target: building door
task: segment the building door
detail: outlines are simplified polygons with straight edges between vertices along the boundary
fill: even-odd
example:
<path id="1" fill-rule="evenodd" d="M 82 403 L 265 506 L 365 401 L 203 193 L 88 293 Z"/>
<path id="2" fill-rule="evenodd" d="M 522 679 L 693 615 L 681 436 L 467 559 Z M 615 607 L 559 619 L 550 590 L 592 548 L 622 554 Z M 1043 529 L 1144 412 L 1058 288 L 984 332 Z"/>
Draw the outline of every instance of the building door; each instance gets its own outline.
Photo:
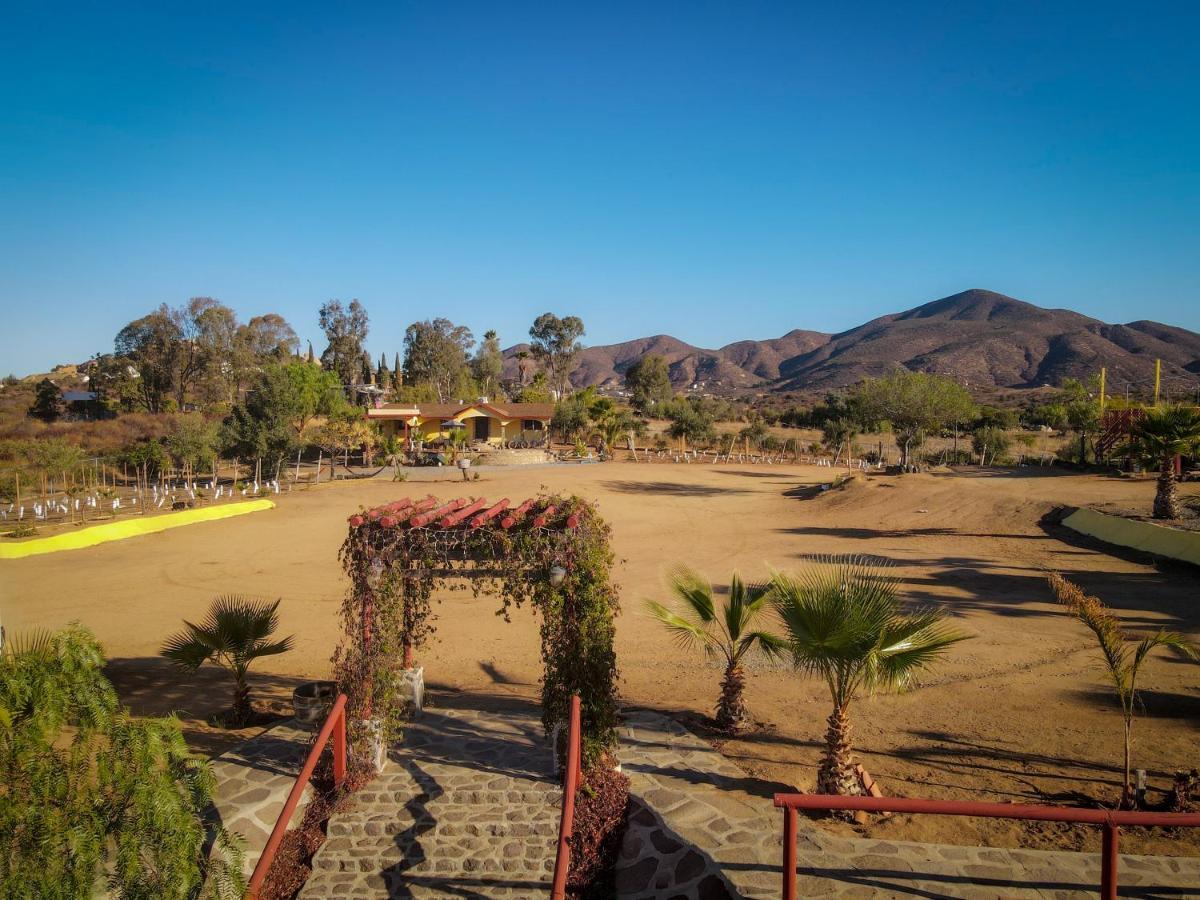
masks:
<path id="1" fill-rule="evenodd" d="M 490 418 L 486 416 L 478 416 L 473 419 L 474 423 L 474 439 L 477 441 L 487 441 L 490 435 Z"/>

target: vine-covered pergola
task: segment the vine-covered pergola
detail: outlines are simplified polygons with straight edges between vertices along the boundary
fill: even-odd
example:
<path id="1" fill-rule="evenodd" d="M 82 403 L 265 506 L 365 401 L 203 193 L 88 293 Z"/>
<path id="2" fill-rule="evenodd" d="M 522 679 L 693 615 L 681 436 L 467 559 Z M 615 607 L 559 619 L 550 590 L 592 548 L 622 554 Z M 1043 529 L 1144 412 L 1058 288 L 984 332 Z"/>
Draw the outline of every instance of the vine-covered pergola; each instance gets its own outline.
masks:
<path id="1" fill-rule="evenodd" d="M 334 658 L 334 668 L 357 718 L 379 720 L 390 737 L 400 726 L 394 696 L 400 671 L 413 667 L 413 654 L 435 630 L 432 599 L 437 588 L 470 585 L 476 596 L 493 590 L 502 597 L 498 614 L 508 620 L 510 607 L 531 603 L 541 615 L 543 725 L 548 732 L 567 721 L 571 694 L 581 694 L 585 753 L 592 760 L 615 743 L 617 670 L 613 641 L 617 596 L 611 577 L 610 529 L 590 502 L 576 496 L 543 495 L 514 505 L 509 500 L 405 498 L 352 515 L 340 558 L 352 584 L 341 612 L 346 635 Z"/>

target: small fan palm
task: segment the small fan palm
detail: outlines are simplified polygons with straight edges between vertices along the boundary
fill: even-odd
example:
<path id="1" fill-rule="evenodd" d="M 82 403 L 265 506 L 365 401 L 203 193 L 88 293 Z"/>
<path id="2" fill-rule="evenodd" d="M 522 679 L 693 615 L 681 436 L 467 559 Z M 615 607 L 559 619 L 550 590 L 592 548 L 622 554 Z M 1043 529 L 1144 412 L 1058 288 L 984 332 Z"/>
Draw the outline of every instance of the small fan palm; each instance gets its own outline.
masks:
<path id="1" fill-rule="evenodd" d="M 690 649 L 702 649 L 707 655 L 724 658 L 725 666 L 720 698 L 716 710 L 716 723 L 723 729 L 734 733 L 743 727 L 747 714 L 744 699 L 745 676 L 740 664 L 748 652 L 756 647 L 769 656 L 780 654 L 786 646 L 780 638 L 767 632 L 754 629 L 755 620 L 768 606 L 765 586 L 747 585 L 735 572 L 731 578 L 728 597 L 719 613 L 712 585 L 698 573 L 688 567 L 678 567 L 669 578 L 670 588 L 683 612 L 678 612 L 657 601 L 648 601 L 650 614 L 669 629 L 683 646 Z"/>
<path id="2" fill-rule="evenodd" d="M 933 664 L 952 645 L 968 637 L 949 627 L 944 611 L 929 609 L 903 613 L 897 580 L 863 559 L 842 560 L 826 559 L 799 575 L 777 573 L 772 579 L 770 597 L 782 621 L 795 666 L 799 671 L 823 678 L 829 687 L 834 708 L 827 720 L 826 749 L 818 770 L 818 792 L 853 796 L 863 791 L 854 769 L 848 709 L 859 695 L 888 690 L 901 690 L 911 685 L 919 672 Z"/>
<path id="3" fill-rule="evenodd" d="M 614 448 L 622 437 L 644 434 L 646 429 L 644 422 L 636 417 L 631 411 L 623 409 L 611 409 L 598 422 L 595 432 L 603 440 L 605 449 L 611 455 Z"/>
<path id="4" fill-rule="evenodd" d="M 1141 665 L 1155 648 L 1170 647 L 1193 659 L 1200 658 L 1197 648 L 1186 640 L 1183 635 L 1161 629 L 1136 643 L 1121 629 L 1119 621 L 1098 598 L 1088 595 L 1076 585 L 1055 573 L 1049 573 L 1048 580 L 1056 599 L 1095 635 L 1121 708 L 1124 726 L 1124 774 L 1121 804 L 1125 809 L 1136 805 L 1131 778 L 1132 729 L 1137 703 L 1137 681 Z"/>
<path id="5" fill-rule="evenodd" d="M 1152 517 L 1162 519 L 1178 519 L 1182 515 L 1174 466 L 1175 457 L 1179 455 L 1193 455 L 1200 451 L 1200 410 L 1182 406 L 1169 406 L 1150 410 L 1134 425 L 1128 442 L 1116 451 L 1119 455 L 1136 457 L 1144 463 L 1159 469 Z"/>
<path id="6" fill-rule="evenodd" d="M 284 653 L 291 649 L 292 637 L 276 641 L 268 640 L 278 626 L 278 607 L 280 602 L 253 601 L 237 595 L 227 595 L 214 600 L 205 621 L 198 625 L 185 621 L 185 630 L 171 637 L 159 653 L 181 667 L 193 671 L 209 660 L 228 670 L 234 678 L 235 690 L 232 708 L 232 720 L 237 723 L 245 723 L 251 714 L 250 693 L 247 678 L 250 663 L 261 657 Z"/>

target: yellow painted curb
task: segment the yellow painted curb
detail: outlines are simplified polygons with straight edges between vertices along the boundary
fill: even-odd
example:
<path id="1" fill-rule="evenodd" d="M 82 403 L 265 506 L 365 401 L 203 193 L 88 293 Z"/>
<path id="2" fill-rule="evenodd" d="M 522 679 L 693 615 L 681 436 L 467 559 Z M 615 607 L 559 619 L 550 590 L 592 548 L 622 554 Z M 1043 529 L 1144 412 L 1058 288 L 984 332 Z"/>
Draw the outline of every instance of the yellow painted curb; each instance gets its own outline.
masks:
<path id="1" fill-rule="evenodd" d="M 1191 563 L 1200 566 L 1200 532 L 1188 531 L 1155 524 L 1150 522 L 1109 515 L 1091 509 L 1081 508 L 1076 510 L 1063 520 L 1063 524 L 1080 533 L 1094 537 L 1105 542 Z"/>
<path id="2" fill-rule="evenodd" d="M 201 522 L 218 520 L 276 507 L 270 499 L 257 499 L 249 501 L 171 512 L 153 516 L 129 518 L 56 535 L 17 543 L 0 543 L 0 559 L 15 559 L 73 549 L 78 549 Z"/>

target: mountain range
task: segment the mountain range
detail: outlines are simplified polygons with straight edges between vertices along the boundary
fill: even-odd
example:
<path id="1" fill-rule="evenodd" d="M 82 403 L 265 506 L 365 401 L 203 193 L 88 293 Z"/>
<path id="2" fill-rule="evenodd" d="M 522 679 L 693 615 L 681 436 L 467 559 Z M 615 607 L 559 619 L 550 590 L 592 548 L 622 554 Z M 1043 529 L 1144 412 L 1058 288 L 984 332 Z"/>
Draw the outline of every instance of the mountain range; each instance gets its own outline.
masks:
<path id="1" fill-rule="evenodd" d="M 1162 359 L 1163 385 L 1193 389 L 1200 381 L 1200 333 L 1147 320 L 1112 325 L 1067 309 L 1047 309 L 988 290 L 972 289 L 901 312 L 882 316 L 838 334 L 796 329 L 776 339 L 738 341 L 716 349 L 699 348 L 665 334 L 583 349 L 572 379 L 576 386 L 621 387 L 626 369 L 646 353 L 664 356 L 676 389 L 694 388 L 716 394 L 736 394 L 751 390 L 800 392 L 833 390 L 902 367 L 909 370 L 951 374 L 973 389 L 1057 387 L 1066 378 L 1088 379 L 1107 366 L 1110 391 L 1119 392 L 1129 383 L 1142 392 L 1153 381 L 1155 359 Z M 505 351 L 507 375 L 516 376 L 517 353 L 529 347 L 523 343 Z"/>

